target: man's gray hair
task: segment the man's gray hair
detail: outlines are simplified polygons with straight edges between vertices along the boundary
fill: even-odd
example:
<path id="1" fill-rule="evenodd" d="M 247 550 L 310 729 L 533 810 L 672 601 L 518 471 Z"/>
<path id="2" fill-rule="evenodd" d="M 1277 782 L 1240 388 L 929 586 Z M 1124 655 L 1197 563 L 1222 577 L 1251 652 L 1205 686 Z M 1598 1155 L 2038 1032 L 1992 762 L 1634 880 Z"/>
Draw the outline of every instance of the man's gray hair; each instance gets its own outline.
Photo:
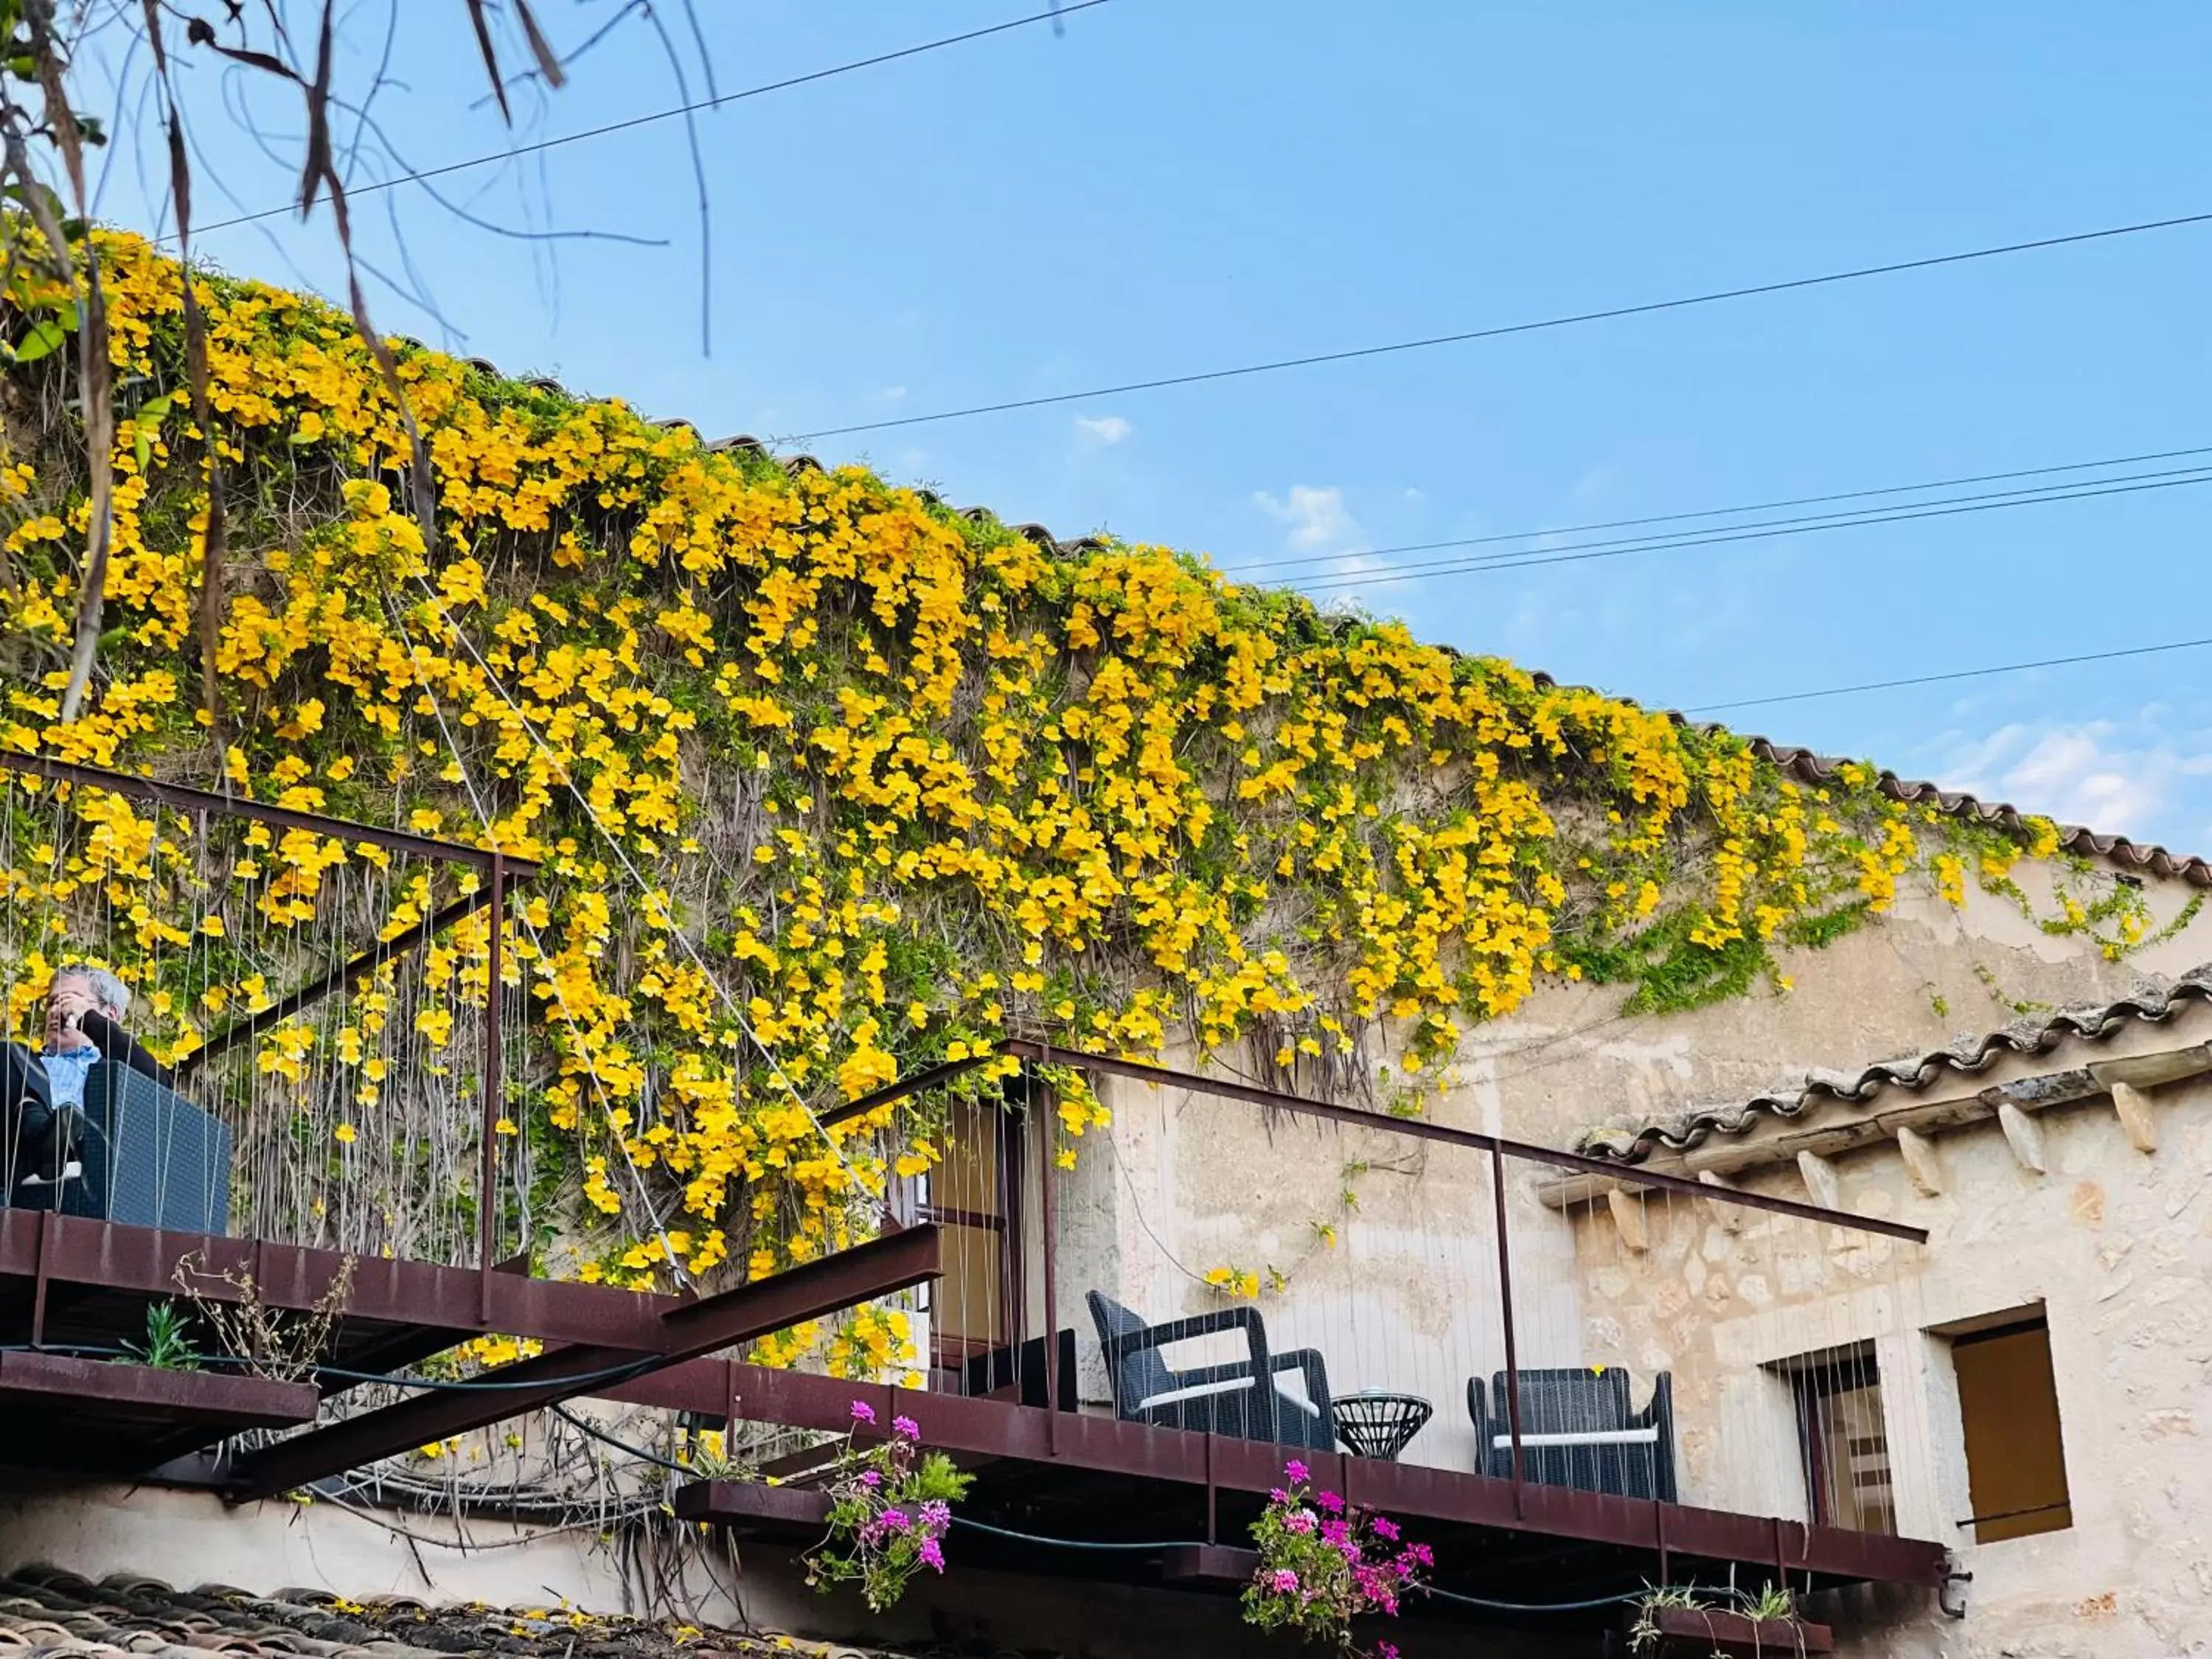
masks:
<path id="1" fill-rule="evenodd" d="M 112 1008 L 118 1016 L 127 1012 L 131 1000 L 131 990 L 112 972 L 82 963 L 67 963 L 58 969 L 53 975 L 55 984 L 66 978 L 82 979 L 89 985 L 98 1006 L 103 1009 Z"/>

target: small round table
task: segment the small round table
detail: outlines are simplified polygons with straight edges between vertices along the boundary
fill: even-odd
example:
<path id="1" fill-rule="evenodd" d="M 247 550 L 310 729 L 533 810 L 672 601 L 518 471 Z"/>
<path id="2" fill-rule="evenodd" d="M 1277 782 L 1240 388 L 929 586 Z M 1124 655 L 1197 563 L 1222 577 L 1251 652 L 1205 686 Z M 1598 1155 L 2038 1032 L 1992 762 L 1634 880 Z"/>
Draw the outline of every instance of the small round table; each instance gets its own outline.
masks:
<path id="1" fill-rule="evenodd" d="M 1364 1390 L 1339 1397 L 1332 1402 L 1333 1427 L 1339 1439 L 1352 1452 L 1362 1456 L 1394 1461 L 1434 1414 L 1431 1403 L 1418 1396 L 1387 1391 Z"/>

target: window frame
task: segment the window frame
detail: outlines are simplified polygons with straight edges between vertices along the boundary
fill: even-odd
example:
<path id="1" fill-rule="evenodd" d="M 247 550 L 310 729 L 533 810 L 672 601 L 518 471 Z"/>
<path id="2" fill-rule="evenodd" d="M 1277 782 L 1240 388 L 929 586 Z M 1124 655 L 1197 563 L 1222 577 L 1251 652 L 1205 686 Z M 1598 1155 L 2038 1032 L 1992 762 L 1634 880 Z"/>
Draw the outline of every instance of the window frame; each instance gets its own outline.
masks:
<path id="1" fill-rule="evenodd" d="M 1812 1524 L 1888 1536 L 1899 1535 L 1895 1464 L 1891 1444 L 1888 1399 L 1876 1352 L 1870 1343 L 1847 1349 L 1796 1357 L 1784 1367 L 1793 1398 L 1800 1465 L 1804 1476 L 1808 1515 Z M 1867 1517 L 1852 1484 L 1854 1522 L 1838 1518 L 1837 1471 L 1832 1467 L 1832 1403 L 1838 1396 L 1869 1394 L 1881 1438 L 1881 1451 L 1886 1478 L 1879 1513 L 1885 1524 L 1877 1528 L 1863 1524 Z"/>

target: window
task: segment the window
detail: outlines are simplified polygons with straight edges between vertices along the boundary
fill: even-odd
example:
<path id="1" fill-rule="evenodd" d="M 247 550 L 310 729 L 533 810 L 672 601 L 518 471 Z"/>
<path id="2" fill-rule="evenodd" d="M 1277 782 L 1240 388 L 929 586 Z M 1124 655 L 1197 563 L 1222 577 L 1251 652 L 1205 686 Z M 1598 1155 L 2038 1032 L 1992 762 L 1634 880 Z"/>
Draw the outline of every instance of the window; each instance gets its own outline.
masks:
<path id="1" fill-rule="evenodd" d="M 1873 1352 L 1862 1348 L 1801 1359 L 1791 1366 L 1810 1516 L 1814 1523 L 1880 1534 L 1896 1532 L 1895 1502 L 1880 1376 Z"/>
<path id="2" fill-rule="evenodd" d="M 2067 1528 L 2072 1522 L 2047 1321 L 2039 1313 L 1952 1334 L 1953 1359 L 1959 1394 L 1972 1515 L 1968 1521 L 1978 1542 L 1986 1543 Z"/>

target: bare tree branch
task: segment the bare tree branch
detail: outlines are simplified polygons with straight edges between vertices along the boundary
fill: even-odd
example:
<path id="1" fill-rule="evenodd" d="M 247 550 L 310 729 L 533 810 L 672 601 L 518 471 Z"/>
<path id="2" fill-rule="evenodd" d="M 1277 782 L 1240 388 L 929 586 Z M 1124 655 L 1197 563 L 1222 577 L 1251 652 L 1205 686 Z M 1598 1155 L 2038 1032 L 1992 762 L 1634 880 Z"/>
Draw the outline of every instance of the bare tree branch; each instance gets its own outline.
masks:
<path id="1" fill-rule="evenodd" d="M 216 775 L 228 784 L 228 774 L 219 760 L 225 751 L 226 710 L 217 668 L 222 618 L 227 607 L 225 589 L 226 520 L 222 459 L 214 425 L 210 396 L 207 331 L 191 266 L 191 168 L 161 34 L 160 0 L 142 0 L 147 33 L 166 118 L 173 203 L 179 246 L 179 266 L 192 416 L 204 450 L 207 497 L 201 554 L 201 585 L 197 617 L 203 705 L 209 720 Z"/>
<path id="2" fill-rule="evenodd" d="M 89 474 L 88 538 L 82 573 L 70 672 L 58 713 L 64 725 L 77 719 L 95 665 L 112 541 L 113 413 L 105 302 L 96 245 L 88 237 L 84 243 L 84 276 L 78 302 L 79 387 Z M 76 212 L 82 221 L 89 212 L 83 158 L 84 131 L 69 103 L 64 81 L 66 58 L 56 26 L 52 0 L 26 0 L 21 13 L 44 106 L 43 130 L 62 157 Z M 40 194 L 15 118 L 21 107 L 8 102 L 9 162 L 24 178 L 27 197 Z M 60 274 L 73 275 L 65 229 L 58 222 L 38 227 L 52 243 L 50 253 Z"/>

